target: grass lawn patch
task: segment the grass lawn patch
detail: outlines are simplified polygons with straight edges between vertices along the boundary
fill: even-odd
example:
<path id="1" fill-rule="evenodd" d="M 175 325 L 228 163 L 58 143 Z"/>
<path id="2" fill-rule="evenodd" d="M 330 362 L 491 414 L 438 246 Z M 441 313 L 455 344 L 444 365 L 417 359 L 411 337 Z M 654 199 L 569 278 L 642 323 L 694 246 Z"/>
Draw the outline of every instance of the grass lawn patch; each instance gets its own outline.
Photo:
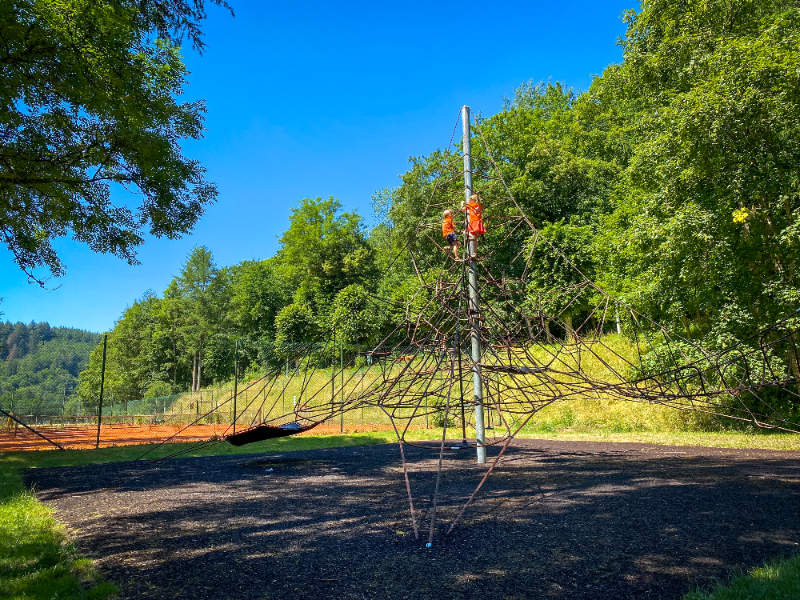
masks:
<path id="1" fill-rule="evenodd" d="M 721 584 L 716 588 L 709 592 L 698 590 L 685 595 L 682 600 L 795 600 L 800 597 L 800 555 L 796 555 L 791 558 L 773 561 L 762 567 L 755 568 L 748 573 L 737 577 L 727 584 Z"/>
<path id="2" fill-rule="evenodd" d="M 64 530 L 53 518 L 50 509 L 38 502 L 32 492 L 24 489 L 21 482 L 18 463 L 4 455 L 0 457 L 0 547 L 0 597 L 40 599 L 98 599 L 107 598 L 117 593 L 117 587 L 110 583 L 99 581 L 90 561 L 80 558 L 77 548 L 68 542 Z"/>
<path id="3" fill-rule="evenodd" d="M 766 430 L 755 430 L 751 432 L 727 431 L 706 432 L 702 431 L 655 431 L 619 432 L 609 428 L 580 426 L 570 427 L 553 427 L 541 428 L 534 426 L 527 426 L 516 437 L 520 439 L 544 439 L 548 440 L 629 443 L 642 443 L 672 446 L 693 446 L 704 447 L 800 451 L 800 434 L 771 432 Z M 405 437 L 408 441 L 441 440 L 442 428 L 408 430 Z M 448 427 L 447 438 L 452 439 L 461 439 L 461 430 L 460 426 Z M 487 430 L 487 440 L 491 442 L 494 435 L 501 436 L 505 434 L 505 429 L 497 428 L 493 430 Z M 391 433 L 386 433 L 386 442 L 396 441 L 396 437 Z M 468 429 L 467 434 L 474 441 L 475 432 Z"/>

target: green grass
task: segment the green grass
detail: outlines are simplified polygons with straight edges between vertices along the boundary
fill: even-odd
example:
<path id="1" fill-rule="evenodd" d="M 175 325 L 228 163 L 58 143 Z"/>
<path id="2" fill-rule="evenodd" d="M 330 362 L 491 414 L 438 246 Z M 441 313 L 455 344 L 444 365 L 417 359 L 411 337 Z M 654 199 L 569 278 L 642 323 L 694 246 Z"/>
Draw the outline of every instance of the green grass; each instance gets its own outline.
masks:
<path id="1" fill-rule="evenodd" d="M 90 561 L 81 558 L 77 548 L 68 542 L 63 529 L 52 516 L 50 509 L 38 502 L 32 492 L 24 489 L 19 474 L 22 464 L 34 461 L 16 460 L 4 453 L 0 458 L 0 597 L 24 599 L 99 599 L 111 597 L 117 592 L 116 586 L 107 582 L 99 581 Z M 43 455 L 56 453 L 36 453 Z"/>
<path id="2" fill-rule="evenodd" d="M 753 569 L 748 573 L 737 577 L 725 584 L 721 584 L 709 592 L 696 590 L 685 595 L 682 600 L 797 600 L 800 596 L 800 555 L 796 555 L 790 558 L 775 560 L 761 567 Z"/>
<path id="3" fill-rule="evenodd" d="M 547 439 L 573 441 L 630 442 L 675 446 L 692 446 L 726 448 L 783 450 L 788 451 L 800 451 L 800 435 L 759 431 L 749 432 L 658 431 L 624 432 L 600 429 L 565 428 L 548 431 L 523 430 L 518 438 Z"/>

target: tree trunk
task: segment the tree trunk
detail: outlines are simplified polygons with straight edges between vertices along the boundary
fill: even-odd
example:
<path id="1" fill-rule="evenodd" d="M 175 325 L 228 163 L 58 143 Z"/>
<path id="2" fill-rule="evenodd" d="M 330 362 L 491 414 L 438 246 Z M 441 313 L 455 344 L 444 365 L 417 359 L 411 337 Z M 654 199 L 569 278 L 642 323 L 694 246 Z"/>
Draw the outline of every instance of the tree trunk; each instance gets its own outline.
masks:
<path id="1" fill-rule="evenodd" d="M 573 340 L 577 337 L 572 325 L 572 316 L 568 313 L 564 313 L 561 317 L 566 329 L 568 340 Z"/>
<path id="2" fill-rule="evenodd" d="M 523 314 L 524 321 L 525 321 L 530 341 L 534 341 L 534 336 L 529 318 L 525 315 Z M 509 341 L 508 339 L 509 347 L 511 342 L 509 335 Z"/>
<path id="3" fill-rule="evenodd" d="M 797 382 L 796 385 L 799 394 L 800 392 L 800 365 L 798 365 L 798 355 L 794 341 L 794 334 L 790 335 L 791 344 L 789 354 L 790 372 Z"/>
<path id="4" fill-rule="evenodd" d="M 197 374 L 196 382 L 197 388 L 198 393 L 201 388 L 203 363 L 202 350 L 198 351 Z"/>

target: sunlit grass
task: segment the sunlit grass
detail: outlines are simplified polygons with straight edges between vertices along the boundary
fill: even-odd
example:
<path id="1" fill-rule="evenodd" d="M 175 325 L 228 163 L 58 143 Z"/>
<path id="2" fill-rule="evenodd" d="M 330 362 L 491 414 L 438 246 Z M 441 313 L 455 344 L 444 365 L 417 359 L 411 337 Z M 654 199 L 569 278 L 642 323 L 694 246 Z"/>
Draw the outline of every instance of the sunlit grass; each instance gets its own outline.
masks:
<path id="1" fill-rule="evenodd" d="M 265 422 L 280 423 L 303 418 L 314 420 L 320 415 L 329 412 L 335 412 L 338 423 L 341 419 L 341 404 L 350 405 L 352 399 L 363 394 L 381 383 L 383 379 L 399 373 L 400 367 L 393 365 L 385 366 L 386 372 L 378 365 L 371 367 L 337 369 L 312 367 L 307 370 L 290 370 L 288 376 L 282 375 L 265 380 L 252 379 L 238 383 L 235 405 L 233 384 L 178 396 L 168 408 L 165 418 L 168 423 L 187 423 L 198 419 L 200 423 L 232 424 L 235 414 L 238 425 L 246 425 Z M 344 411 L 343 422 L 348 428 L 367 424 L 388 425 L 390 420 L 381 408 L 372 405 Z"/>
<path id="2" fill-rule="evenodd" d="M 571 441 L 589 441 L 623 443 L 644 443 L 657 445 L 706 447 L 795 451 L 800 451 L 800 435 L 796 434 L 765 432 L 706 432 L 678 431 L 619 433 L 597 430 L 577 431 L 572 428 L 550 432 L 523 433 L 517 437 L 526 438 Z"/>
<path id="3" fill-rule="evenodd" d="M 800 555 L 796 555 L 791 558 L 773 561 L 737 577 L 728 583 L 720 585 L 709 592 L 697 590 L 685 595 L 682 600 L 797 600 L 800 596 Z"/>
<path id="4" fill-rule="evenodd" d="M 43 599 L 97 599 L 106 598 L 118 592 L 116 586 L 108 582 L 99 581 L 90 561 L 81 558 L 77 549 L 68 542 L 62 528 L 52 516 L 52 511 L 37 501 L 33 494 L 23 488 L 19 475 L 19 468 L 29 463 L 31 456 L 54 457 L 56 453 L 27 453 L 28 459 L 3 454 L 0 458 L 0 597 Z"/>

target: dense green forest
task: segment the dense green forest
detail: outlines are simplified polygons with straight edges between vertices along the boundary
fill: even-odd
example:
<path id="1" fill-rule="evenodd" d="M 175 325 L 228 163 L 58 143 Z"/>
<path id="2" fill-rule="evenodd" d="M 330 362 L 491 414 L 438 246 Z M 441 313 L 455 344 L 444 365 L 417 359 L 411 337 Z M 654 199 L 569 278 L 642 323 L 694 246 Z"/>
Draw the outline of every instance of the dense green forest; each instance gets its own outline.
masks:
<path id="1" fill-rule="evenodd" d="M 26 415 L 46 415 L 61 414 L 67 401 L 74 393 L 78 383 L 78 376 L 87 366 L 89 354 L 101 339 L 100 335 L 77 329 L 62 327 L 52 327 L 47 323 L 0 323 L 0 406 L 7 410 L 13 409 L 15 413 Z"/>
<path id="2" fill-rule="evenodd" d="M 723 348 L 800 307 L 800 290 L 794 279 L 800 246 L 800 9 L 795 2 L 762 0 L 690 2 L 644 0 L 640 11 L 627 11 L 622 63 L 610 66 L 580 94 L 559 83 L 522 84 L 496 115 L 479 117 L 479 125 L 515 197 L 542 237 L 561 249 L 588 276 L 608 292 L 687 339 L 710 348 Z M 287 347 L 332 334 L 331 323 L 339 323 L 338 340 L 352 349 L 379 341 L 401 317 L 398 306 L 413 295 L 425 274 L 409 261 L 409 251 L 433 258 L 439 250 L 416 232 L 420 219 L 436 225 L 441 213 L 429 208 L 434 182 L 452 156 L 448 150 L 433 150 L 429 155 L 413 158 L 399 185 L 373 195 L 374 226 L 369 230 L 361 217 L 332 198 L 304 199 L 295 207 L 275 257 L 219 269 L 209 248 L 196 247 L 163 294 L 148 292 L 127 309 L 110 334 L 106 386 L 122 401 L 206 386 L 232 377 L 235 344 L 241 347 L 240 364 L 255 369 L 287 358 Z M 535 294 L 559 287 L 573 275 L 558 255 L 540 245 L 531 263 Z M 101 349 L 94 349 L 88 369 L 80 376 L 79 392 L 87 402 L 98 395 Z M 565 313 L 565 318 L 580 318 L 583 308 L 578 302 Z M 519 249 L 529 242 L 527 230 L 512 241 Z M 368 297 L 395 300 L 382 305 L 363 301 Z M 551 310 L 564 311 L 555 294 Z M 485 149 L 478 144 L 472 148 L 478 159 Z M 492 231 L 484 243 L 493 244 Z"/>

